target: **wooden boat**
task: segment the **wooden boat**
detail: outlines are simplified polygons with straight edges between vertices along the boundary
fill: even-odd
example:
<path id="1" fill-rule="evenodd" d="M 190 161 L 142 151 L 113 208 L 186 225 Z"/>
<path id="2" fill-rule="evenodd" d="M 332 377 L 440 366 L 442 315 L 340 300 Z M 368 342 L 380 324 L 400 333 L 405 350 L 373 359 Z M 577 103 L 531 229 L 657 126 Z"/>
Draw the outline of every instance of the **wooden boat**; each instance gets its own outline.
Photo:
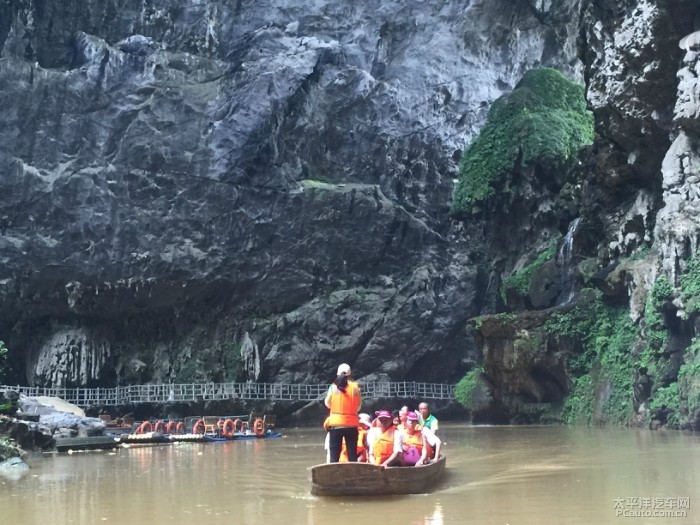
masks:
<path id="1" fill-rule="evenodd" d="M 425 493 L 435 486 L 444 473 L 446 462 L 446 456 L 442 455 L 437 461 L 418 467 L 392 467 L 384 468 L 366 463 L 330 463 L 318 465 L 309 468 L 309 476 L 311 483 L 311 494 L 317 496 L 352 496 L 385 495 L 416 494 Z"/>

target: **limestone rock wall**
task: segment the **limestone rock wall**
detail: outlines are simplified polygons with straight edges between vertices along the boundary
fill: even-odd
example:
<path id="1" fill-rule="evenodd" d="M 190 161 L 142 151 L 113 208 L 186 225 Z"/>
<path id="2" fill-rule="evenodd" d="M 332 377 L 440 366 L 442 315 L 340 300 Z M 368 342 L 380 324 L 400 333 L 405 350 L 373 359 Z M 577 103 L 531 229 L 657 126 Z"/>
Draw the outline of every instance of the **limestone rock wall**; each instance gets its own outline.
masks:
<path id="1" fill-rule="evenodd" d="M 676 136 L 665 156 L 662 164 L 664 205 L 657 215 L 655 241 L 661 256 L 664 271 L 676 282 L 680 272 L 686 269 L 684 264 L 700 248 L 700 31 L 685 36 L 678 44 L 685 53 L 682 66 L 678 73 L 678 96 L 675 109 Z"/>
<path id="2" fill-rule="evenodd" d="M 574 53 L 580 2 L 371 0 L 349 2 L 284 0 L 245 2 L 174 0 L 65 0 L 0 2 L 0 280 L 0 337 L 11 349 L 17 379 L 34 384 L 125 384 L 131 382 L 229 379 L 238 372 L 223 365 L 230 348 L 245 349 L 243 379 L 311 381 L 327 380 L 339 361 L 349 361 L 357 374 L 395 379 L 456 381 L 479 353 L 464 331 L 464 320 L 480 312 L 488 285 L 471 257 L 480 244 L 447 214 L 460 152 L 480 128 L 491 101 L 512 88 L 526 70 L 539 65 L 556 66 L 572 78 L 580 78 L 582 68 Z"/>

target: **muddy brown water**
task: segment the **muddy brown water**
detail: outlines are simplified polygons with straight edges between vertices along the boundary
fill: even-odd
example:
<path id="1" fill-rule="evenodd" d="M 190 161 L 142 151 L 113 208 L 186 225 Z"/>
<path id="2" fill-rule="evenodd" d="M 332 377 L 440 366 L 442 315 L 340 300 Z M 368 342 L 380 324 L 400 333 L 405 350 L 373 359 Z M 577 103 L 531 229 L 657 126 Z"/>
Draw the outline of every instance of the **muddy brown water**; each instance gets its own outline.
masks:
<path id="1" fill-rule="evenodd" d="M 447 424 L 440 427 L 448 460 L 445 478 L 431 494 L 372 498 L 319 498 L 310 496 L 307 467 L 324 461 L 323 431 L 315 429 L 281 429 L 283 438 L 221 443 L 142 446 L 106 451 L 52 454 L 29 458 L 31 470 L 19 478 L 0 477 L 0 525 L 184 524 L 355 525 L 362 523 L 390 525 L 494 524 L 498 525 L 555 524 L 700 525 L 700 435 L 690 433 L 569 427 L 496 427 Z"/>

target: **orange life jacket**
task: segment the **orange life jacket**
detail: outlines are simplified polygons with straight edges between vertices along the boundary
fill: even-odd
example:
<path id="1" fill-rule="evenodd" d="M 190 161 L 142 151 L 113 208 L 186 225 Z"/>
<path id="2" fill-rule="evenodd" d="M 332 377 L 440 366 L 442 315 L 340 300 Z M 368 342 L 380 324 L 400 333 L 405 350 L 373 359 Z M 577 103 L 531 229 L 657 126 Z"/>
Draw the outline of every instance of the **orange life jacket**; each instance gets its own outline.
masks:
<path id="1" fill-rule="evenodd" d="M 382 433 L 373 444 L 372 449 L 372 455 L 374 456 L 375 464 L 379 465 L 389 458 L 393 454 L 394 446 L 394 436 L 395 428 L 392 426 Z"/>
<path id="2" fill-rule="evenodd" d="M 423 437 L 419 430 L 410 435 L 405 433 L 402 445 L 403 453 L 405 454 L 411 449 L 416 449 L 418 456 L 422 455 L 423 447 Z M 415 461 L 407 461 L 408 464 L 415 464 Z M 404 457 L 404 461 L 406 461 L 406 457 Z"/>
<path id="3" fill-rule="evenodd" d="M 367 430 L 360 428 L 358 430 L 357 453 L 358 461 L 361 461 L 362 456 L 365 452 L 365 437 Z M 349 462 L 346 445 L 343 439 L 339 462 L 343 463 L 345 462 Z"/>
<path id="4" fill-rule="evenodd" d="M 432 446 L 426 437 L 425 445 L 426 444 L 427 451 L 427 455 L 426 457 L 431 460 L 434 456 L 435 452 Z M 421 437 L 423 436 L 422 432 L 423 426 L 421 425 L 416 425 L 416 433 L 420 435 Z"/>
<path id="5" fill-rule="evenodd" d="M 358 411 L 360 407 L 361 397 L 359 386 L 354 381 L 348 381 L 345 392 L 340 391 L 335 384 L 331 385 L 330 414 L 324 425 L 328 428 L 335 427 L 355 427 L 359 425 L 359 420 Z"/>

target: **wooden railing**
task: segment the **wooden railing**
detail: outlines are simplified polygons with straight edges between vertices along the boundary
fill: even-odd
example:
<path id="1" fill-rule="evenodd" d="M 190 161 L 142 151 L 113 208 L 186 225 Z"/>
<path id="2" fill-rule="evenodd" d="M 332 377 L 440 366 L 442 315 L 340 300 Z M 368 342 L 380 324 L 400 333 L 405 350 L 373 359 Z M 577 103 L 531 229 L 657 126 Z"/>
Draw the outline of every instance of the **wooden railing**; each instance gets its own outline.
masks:
<path id="1" fill-rule="evenodd" d="M 191 383 L 189 384 L 165 384 L 135 385 L 110 388 L 60 388 L 13 386 L 0 386 L 0 390 L 13 390 L 28 396 L 42 396 L 57 397 L 81 407 L 98 406 L 110 406 L 149 403 L 190 402 L 202 400 L 225 400 L 230 399 L 276 401 L 303 401 L 310 402 L 324 399 L 329 384 L 230 383 Z M 423 400 L 445 400 L 454 399 L 455 385 L 411 382 L 359 382 L 363 398 L 401 398 Z"/>

